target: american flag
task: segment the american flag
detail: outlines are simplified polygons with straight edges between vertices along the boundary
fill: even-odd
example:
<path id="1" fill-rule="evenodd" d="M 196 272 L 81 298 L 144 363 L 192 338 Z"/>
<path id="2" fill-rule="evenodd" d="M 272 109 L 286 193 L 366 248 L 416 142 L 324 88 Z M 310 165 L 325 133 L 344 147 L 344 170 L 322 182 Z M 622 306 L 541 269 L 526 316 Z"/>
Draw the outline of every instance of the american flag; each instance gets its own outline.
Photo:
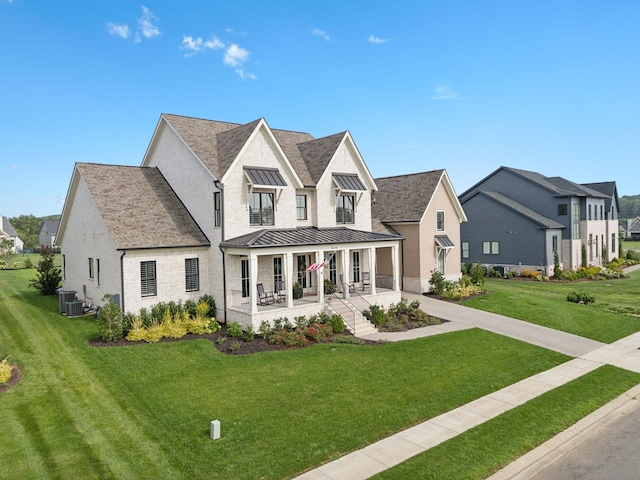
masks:
<path id="1" fill-rule="evenodd" d="M 332 252 L 323 262 L 313 263 L 307 267 L 308 272 L 309 271 L 318 270 L 328 265 L 331 259 L 335 254 L 335 252 Z"/>

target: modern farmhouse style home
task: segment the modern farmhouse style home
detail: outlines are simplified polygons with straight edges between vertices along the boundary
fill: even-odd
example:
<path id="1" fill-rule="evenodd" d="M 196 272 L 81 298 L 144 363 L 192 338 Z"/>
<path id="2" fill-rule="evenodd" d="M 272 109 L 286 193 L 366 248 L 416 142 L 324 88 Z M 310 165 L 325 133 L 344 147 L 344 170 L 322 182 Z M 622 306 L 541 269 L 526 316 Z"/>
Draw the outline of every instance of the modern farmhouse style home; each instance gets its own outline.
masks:
<path id="1" fill-rule="evenodd" d="M 105 293 L 115 295 L 124 310 L 134 312 L 162 301 L 196 299 L 207 293 L 216 299 L 219 320 L 258 328 L 263 320 L 314 314 L 325 308 L 328 300 L 324 285 L 336 285 L 343 301 L 353 294 L 383 306 L 400 300 L 400 244 L 403 237 L 397 233 L 373 231 L 371 209 L 377 187 L 349 132 L 316 139 L 307 133 L 272 129 L 263 118 L 244 125 L 166 114 L 161 115 L 140 167 L 77 163 L 73 172 L 56 241 L 61 248 L 63 268 L 63 289 L 80 292 L 99 304 Z"/>

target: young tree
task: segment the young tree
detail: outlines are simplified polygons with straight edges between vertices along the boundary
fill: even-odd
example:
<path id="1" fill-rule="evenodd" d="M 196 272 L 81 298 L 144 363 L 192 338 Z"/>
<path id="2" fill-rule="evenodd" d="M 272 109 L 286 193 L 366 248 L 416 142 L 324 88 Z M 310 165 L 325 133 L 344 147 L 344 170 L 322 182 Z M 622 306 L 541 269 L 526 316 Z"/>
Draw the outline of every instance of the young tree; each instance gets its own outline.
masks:
<path id="1" fill-rule="evenodd" d="M 562 270 L 560 267 L 559 260 L 559 256 L 557 250 L 554 250 L 554 277 L 557 281 L 562 279 Z"/>
<path id="2" fill-rule="evenodd" d="M 8 268 L 10 265 L 10 260 L 14 254 L 12 250 L 14 245 L 12 241 L 4 237 L 0 242 L 0 264 L 5 266 L 0 268 Z"/>
<path id="3" fill-rule="evenodd" d="M 37 272 L 36 278 L 30 281 L 29 286 L 38 289 L 42 295 L 52 295 L 56 293 L 62 278 L 61 269 L 54 266 L 54 260 L 55 256 L 49 247 L 43 247 L 40 252 L 41 258 L 36 268 Z"/>

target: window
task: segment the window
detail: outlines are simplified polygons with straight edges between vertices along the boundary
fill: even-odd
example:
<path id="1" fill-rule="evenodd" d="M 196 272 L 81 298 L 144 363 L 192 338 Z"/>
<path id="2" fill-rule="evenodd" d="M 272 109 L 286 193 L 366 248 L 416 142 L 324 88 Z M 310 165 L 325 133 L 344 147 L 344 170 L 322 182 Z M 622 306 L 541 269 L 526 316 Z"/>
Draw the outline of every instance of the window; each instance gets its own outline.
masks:
<path id="1" fill-rule="evenodd" d="M 66 279 L 66 259 L 65 254 L 62 254 L 62 271 L 63 279 L 67 280 Z"/>
<path id="2" fill-rule="evenodd" d="M 273 205 L 274 195 L 273 193 L 268 193 L 254 192 L 251 194 L 250 205 L 250 225 L 274 225 L 274 209 Z"/>
<path id="3" fill-rule="evenodd" d="M 141 295 L 144 297 L 149 296 L 153 296 L 157 295 L 156 276 L 156 261 L 144 261 L 140 262 L 141 282 Z"/>
<path id="4" fill-rule="evenodd" d="M 353 282 L 355 283 L 359 283 L 360 281 L 360 253 L 359 251 L 356 251 L 352 252 L 352 260 L 353 278 Z"/>
<path id="5" fill-rule="evenodd" d="M 462 258 L 469 258 L 469 242 L 462 242 Z"/>
<path id="6" fill-rule="evenodd" d="M 94 263 L 93 258 L 89 258 L 88 260 L 89 264 L 89 278 L 92 279 L 94 278 Z"/>
<path id="7" fill-rule="evenodd" d="M 214 192 L 214 226 L 219 227 L 220 227 L 222 223 L 221 212 L 221 193 L 219 192 Z"/>
<path id="8" fill-rule="evenodd" d="M 484 241 L 483 244 L 483 254 L 493 254 L 495 255 L 499 254 L 499 242 L 495 241 Z"/>
<path id="9" fill-rule="evenodd" d="M 580 205 L 576 203 L 572 205 L 572 237 L 575 241 L 575 239 L 580 239 Z"/>
<path id="10" fill-rule="evenodd" d="M 100 284 L 100 259 L 96 259 L 96 271 L 97 281 L 98 287 Z"/>
<path id="11" fill-rule="evenodd" d="M 440 248 L 438 252 L 437 257 L 437 268 L 438 272 L 444 275 L 445 271 L 445 249 Z"/>
<path id="12" fill-rule="evenodd" d="M 283 281 L 282 257 L 274 257 L 273 260 L 273 271 L 274 287 L 275 289 L 276 282 L 280 282 Z"/>
<path id="13" fill-rule="evenodd" d="M 354 195 L 340 195 L 338 198 L 338 202 L 336 212 L 336 223 L 343 224 L 354 224 Z"/>
<path id="14" fill-rule="evenodd" d="M 249 272 L 249 260 L 244 258 L 241 262 L 241 281 L 242 297 L 245 298 L 250 296 L 250 287 L 249 283 L 250 279 Z"/>
<path id="15" fill-rule="evenodd" d="M 568 215 L 568 206 L 565 202 L 565 204 L 558 204 L 558 216 L 564 216 Z"/>
<path id="16" fill-rule="evenodd" d="M 443 211 L 437 211 L 437 231 L 443 231 L 445 230 L 444 217 L 445 212 Z"/>
<path id="17" fill-rule="evenodd" d="M 592 206 L 590 203 L 588 206 L 588 220 L 592 220 Z"/>
<path id="18" fill-rule="evenodd" d="M 307 270 L 307 266 L 313 263 L 312 260 L 311 255 L 308 256 L 304 255 L 297 255 L 297 261 L 298 281 L 303 288 L 312 287 L 312 272 Z"/>
<path id="19" fill-rule="evenodd" d="M 557 235 L 553 235 L 552 238 L 552 249 L 554 253 L 558 253 L 558 237 Z"/>
<path id="20" fill-rule="evenodd" d="M 296 195 L 297 220 L 307 220 L 307 195 Z"/>
<path id="21" fill-rule="evenodd" d="M 187 292 L 199 291 L 199 258 L 186 258 L 185 261 L 185 288 Z"/>
<path id="22" fill-rule="evenodd" d="M 604 214 L 603 205 L 600 205 L 600 220 L 603 220 L 604 218 Z"/>
<path id="23" fill-rule="evenodd" d="M 330 281 L 334 284 L 337 284 L 337 267 L 336 256 L 332 255 L 329 261 L 329 277 Z"/>
<path id="24" fill-rule="evenodd" d="M 616 249 L 616 234 L 614 233 L 612 234 L 611 235 L 611 252 L 614 253 L 615 253 Z"/>

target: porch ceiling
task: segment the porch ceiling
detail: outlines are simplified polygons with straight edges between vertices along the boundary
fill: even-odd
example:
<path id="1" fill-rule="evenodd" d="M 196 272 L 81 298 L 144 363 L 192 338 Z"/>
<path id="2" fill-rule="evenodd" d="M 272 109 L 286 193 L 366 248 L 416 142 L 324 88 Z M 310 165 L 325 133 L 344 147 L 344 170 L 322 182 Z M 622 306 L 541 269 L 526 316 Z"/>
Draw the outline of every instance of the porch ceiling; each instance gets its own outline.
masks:
<path id="1" fill-rule="evenodd" d="M 350 229 L 345 227 L 326 228 L 309 227 L 291 229 L 264 229 L 221 242 L 221 247 L 250 248 L 255 248 L 333 244 L 390 241 L 395 241 L 404 239 L 401 235 L 396 235 Z"/>

